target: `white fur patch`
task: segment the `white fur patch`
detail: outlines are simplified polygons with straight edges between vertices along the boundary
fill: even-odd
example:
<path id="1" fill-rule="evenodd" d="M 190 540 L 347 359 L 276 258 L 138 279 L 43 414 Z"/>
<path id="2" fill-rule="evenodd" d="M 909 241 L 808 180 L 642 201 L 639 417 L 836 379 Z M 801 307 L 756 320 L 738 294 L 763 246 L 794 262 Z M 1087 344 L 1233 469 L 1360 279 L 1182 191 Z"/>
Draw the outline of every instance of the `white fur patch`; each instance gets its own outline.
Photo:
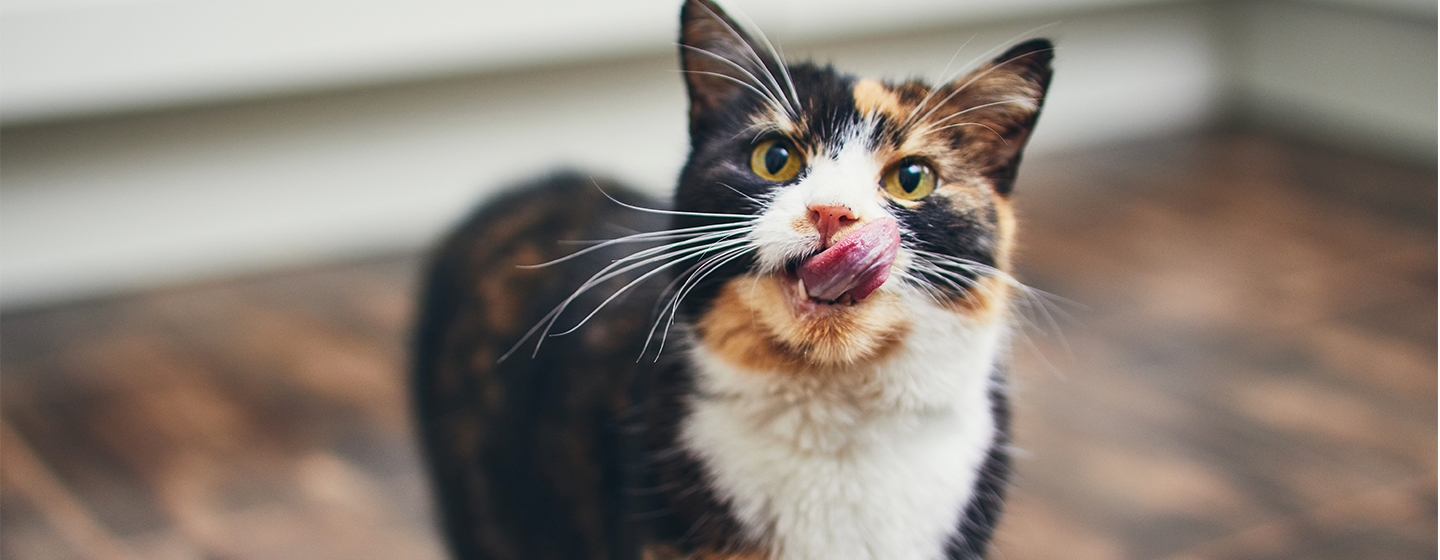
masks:
<path id="1" fill-rule="evenodd" d="M 918 327 L 893 357 L 880 364 L 821 378 L 742 370 L 694 344 L 693 361 L 698 367 L 699 394 L 683 427 L 682 444 L 702 461 L 719 496 L 728 504 L 750 536 L 768 544 L 775 560 L 941 559 L 946 543 L 955 535 L 981 465 L 996 435 L 989 397 L 991 372 L 1004 335 L 1001 326 L 965 324 L 969 321 L 934 305 L 916 291 L 908 294 Z"/>

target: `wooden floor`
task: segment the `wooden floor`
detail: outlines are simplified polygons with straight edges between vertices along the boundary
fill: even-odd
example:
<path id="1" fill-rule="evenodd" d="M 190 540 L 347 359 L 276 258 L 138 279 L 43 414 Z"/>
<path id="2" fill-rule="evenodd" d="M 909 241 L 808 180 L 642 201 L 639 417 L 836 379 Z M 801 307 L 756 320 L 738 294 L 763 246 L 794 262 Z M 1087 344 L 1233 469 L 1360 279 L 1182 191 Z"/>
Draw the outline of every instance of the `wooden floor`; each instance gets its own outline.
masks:
<path id="1" fill-rule="evenodd" d="M 1410 170 L 1252 135 L 1213 135 L 1031 159 L 1020 181 L 1023 280 L 1074 302 L 1028 313 L 1035 325 L 1016 349 L 1019 473 L 996 559 L 1415 559 L 1436 557 L 1436 170 Z M 402 351 L 418 260 L 409 256 L 5 314 L 0 319 L 0 556 L 15 558 L 441 559 L 406 409 Z"/>

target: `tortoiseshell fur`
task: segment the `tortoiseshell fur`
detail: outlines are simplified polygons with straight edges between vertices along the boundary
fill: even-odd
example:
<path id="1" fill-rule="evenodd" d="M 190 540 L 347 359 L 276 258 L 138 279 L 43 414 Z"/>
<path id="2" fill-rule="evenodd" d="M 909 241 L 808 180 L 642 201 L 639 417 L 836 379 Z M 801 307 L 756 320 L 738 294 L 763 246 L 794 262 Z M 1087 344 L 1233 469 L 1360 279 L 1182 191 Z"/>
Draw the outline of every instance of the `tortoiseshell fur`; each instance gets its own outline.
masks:
<path id="1" fill-rule="evenodd" d="M 565 172 L 518 188 L 484 205 L 442 244 L 429 267 L 414 343 L 414 402 L 445 533 L 457 559 L 772 559 L 780 552 L 764 533 L 748 528 L 701 458 L 684 444 L 683 423 L 697 402 L 718 398 L 701 390 L 694 349 L 741 367 L 813 385 L 856 383 L 856 366 L 880 372 L 910 331 L 927 328 L 906 315 L 880 315 L 895 328 L 868 334 L 858 322 L 853 330 L 872 344 L 859 351 L 848 345 L 844 327 L 831 345 L 790 340 L 753 324 L 771 277 L 756 273 L 757 258 L 745 253 L 707 273 L 677 304 L 674 327 L 655 329 L 658 312 L 664 318 L 664 289 L 683 265 L 636 285 L 573 333 L 540 339 L 531 330 L 597 271 L 650 245 L 608 245 L 549 267 L 526 267 L 562 258 L 584 247 L 563 241 L 612 239 L 634 233 L 725 224 L 720 215 L 750 215 L 780 187 L 749 173 L 745 157 L 760 138 L 782 135 L 809 158 L 825 157 L 846 142 L 859 141 L 881 162 L 918 157 L 934 166 L 943 184 L 928 199 L 885 203 L 902 228 L 904 247 L 963 259 L 981 266 L 949 280 L 919 271 L 908 282 L 921 283 L 939 307 L 967 322 L 1005 330 L 1011 284 L 1006 283 L 1015 228 L 1009 199 L 1023 148 L 1036 121 L 1050 77 L 1050 44 L 1042 39 L 1020 44 L 963 77 L 933 89 L 922 82 L 884 83 L 855 77 L 806 62 L 787 66 L 756 56 L 752 68 L 777 79 L 747 91 L 733 61 L 769 49 L 744 34 L 709 0 L 688 0 L 682 9 L 681 64 L 689 73 L 691 151 L 672 204 L 646 199 L 615 184 Z M 945 559 L 983 558 L 1000 514 L 1009 468 L 1009 410 L 1005 392 L 1005 364 L 996 355 L 986 375 L 988 407 L 994 426 L 958 522 L 942 547 Z M 651 268 L 636 268 L 583 292 L 555 322 L 563 331 Z M 777 96 L 792 95 L 797 114 L 777 117 Z M 607 196 L 631 206 L 684 212 L 673 216 L 630 209 Z M 842 327 L 853 317 L 837 307 L 832 313 Z"/>

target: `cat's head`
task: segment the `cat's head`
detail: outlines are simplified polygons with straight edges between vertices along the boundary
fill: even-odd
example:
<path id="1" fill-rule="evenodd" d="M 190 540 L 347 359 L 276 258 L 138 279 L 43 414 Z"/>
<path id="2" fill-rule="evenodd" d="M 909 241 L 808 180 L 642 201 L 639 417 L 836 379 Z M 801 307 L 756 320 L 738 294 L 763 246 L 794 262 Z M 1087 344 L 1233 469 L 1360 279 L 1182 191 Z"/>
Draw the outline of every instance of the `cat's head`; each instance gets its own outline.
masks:
<path id="1" fill-rule="evenodd" d="M 1051 44 L 1045 40 L 1026 41 L 949 83 L 887 82 L 859 78 L 809 63 L 784 65 L 766 39 L 751 36 L 708 0 L 688 0 L 683 7 L 680 55 L 690 100 L 691 151 L 675 197 L 678 227 L 712 227 L 714 248 L 685 278 L 705 276 L 683 304 L 702 343 L 739 365 L 760 369 L 823 369 L 880 359 L 938 309 L 961 320 L 982 324 L 1005 321 L 1011 284 L 1008 273 L 1015 229 L 1009 198 L 1023 150 L 1039 114 L 1051 75 Z"/>

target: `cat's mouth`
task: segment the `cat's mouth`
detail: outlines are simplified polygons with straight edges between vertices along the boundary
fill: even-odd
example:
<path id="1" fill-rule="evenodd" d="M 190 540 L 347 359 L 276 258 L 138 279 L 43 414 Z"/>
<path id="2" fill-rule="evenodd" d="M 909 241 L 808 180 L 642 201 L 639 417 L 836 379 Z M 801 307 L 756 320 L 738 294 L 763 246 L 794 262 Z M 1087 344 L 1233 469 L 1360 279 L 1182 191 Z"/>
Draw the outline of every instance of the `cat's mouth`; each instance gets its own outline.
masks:
<path id="1" fill-rule="evenodd" d="M 798 291 L 815 305 L 853 305 L 867 298 L 888 279 L 891 266 L 898 252 L 900 241 L 897 222 L 891 217 L 883 217 L 870 222 L 852 232 L 828 248 L 815 254 L 794 261 L 787 269 L 787 274 L 797 282 Z"/>

